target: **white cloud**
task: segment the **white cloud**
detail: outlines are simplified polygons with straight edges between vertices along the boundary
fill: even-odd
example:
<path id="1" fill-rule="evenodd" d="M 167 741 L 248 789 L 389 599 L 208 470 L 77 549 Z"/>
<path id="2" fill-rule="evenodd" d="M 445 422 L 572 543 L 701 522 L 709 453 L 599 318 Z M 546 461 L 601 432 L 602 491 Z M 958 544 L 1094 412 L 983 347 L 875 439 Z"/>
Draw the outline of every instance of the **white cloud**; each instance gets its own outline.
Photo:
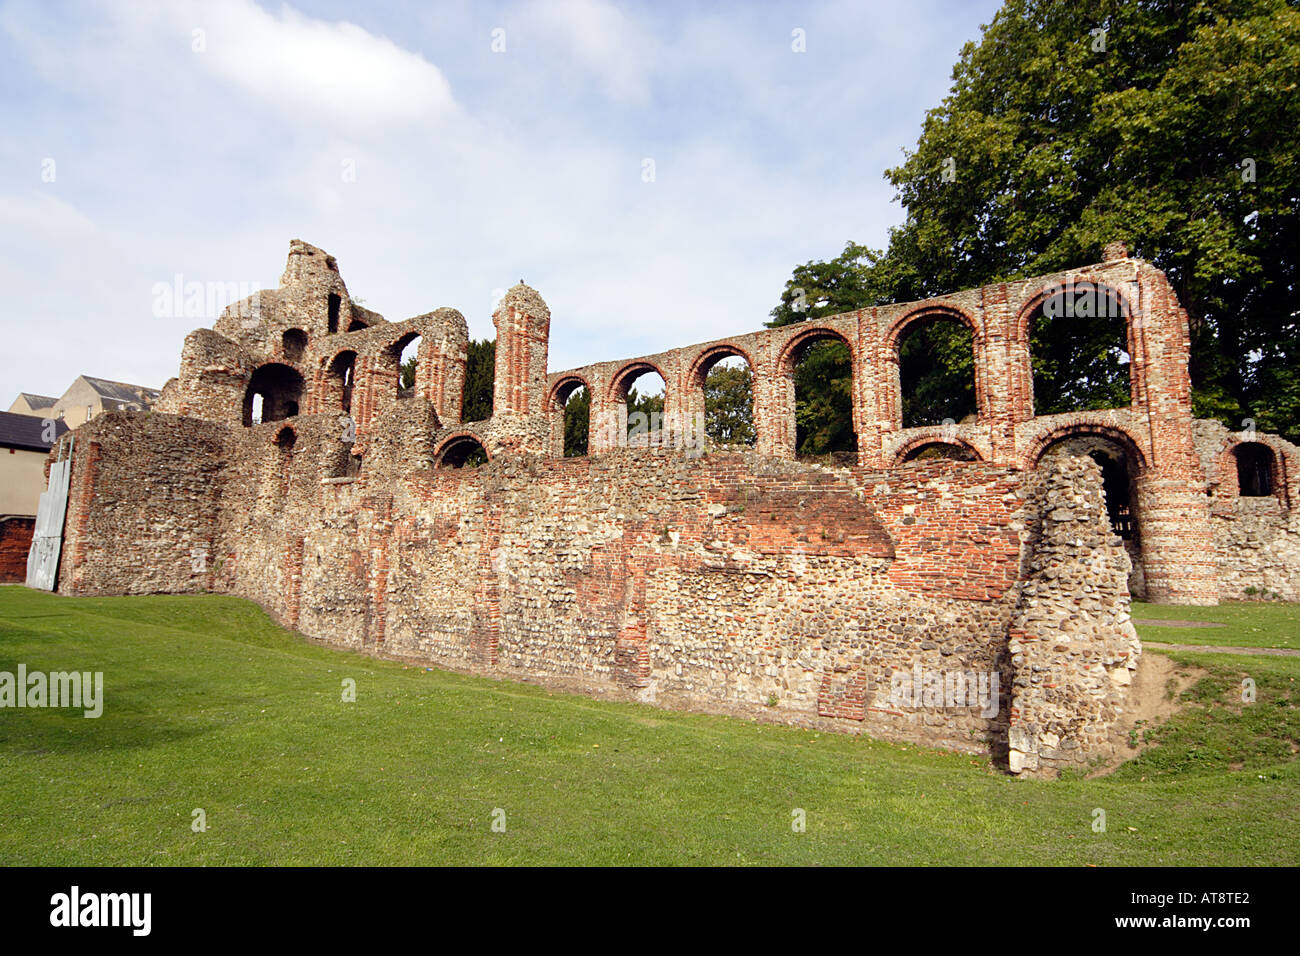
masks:
<path id="1" fill-rule="evenodd" d="M 547 2 L 531 2 L 520 6 L 506 22 L 519 24 L 515 49 L 530 54 L 542 53 L 556 67 L 576 67 L 583 79 L 594 78 L 605 95 L 618 102 L 641 103 L 649 98 L 652 73 L 659 53 L 659 44 L 652 32 L 607 0 L 551 0 Z"/>
<path id="2" fill-rule="evenodd" d="M 99 231 L 93 221 L 72 205 L 49 192 L 36 192 L 23 195 L 0 195 L 0 228 L 7 233 L 22 235 L 29 238 L 37 237 L 68 243 L 85 241 L 96 236 Z"/>
<path id="3" fill-rule="evenodd" d="M 596 0 L 480 6 L 445 2 L 419 9 L 353 8 L 351 24 L 333 21 L 303 0 L 295 5 L 127 0 L 93 7 L 71 27 L 34 0 L 13 0 L 0 8 L 0 46 L 24 93 L 0 93 L 0 170 L 13 173 L 0 181 L 0 276 L 11 296 L 0 375 L 18 390 L 57 391 L 82 372 L 159 386 L 176 372 L 181 340 L 195 322 L 151 318 L 149 289 L 179 273 L 198 281 L 276 283 L 290 238 L 301 238 L 334 253 L 351 292 L 394 321 L 444 305 L 464 311 L 474 337 L 492 337 L 491 293 L 524 277 L 552 307 L 551 369 L 643 354 L 759 328 L 795 264 L 837 254 L 848 238 L 879 246 L 900 214 L 880 176 L 941 92 L 960 41 L 974 35 L 951 6 L 892 21 L 811 5 L 796 22 L 780 11 L 740 8 L 700 13 L 651 6 L 625 9 Z M 58 186 L 37 185 L 42 156 L 59 157 Z M 792 53 L 788 33 L 807 26 L 811 53 Z M 12 325 L 20 315 L 49 329 L 48 342 Z M 507 28 L 508 53 L 490 52 L 490 30 Z M 657 161 L 657 181 L 642 183 L 640 163 L 648 155 Z M 205 52 L 191 52 L 194 28 L 205 29 Z M 340 175 L 343 161 L 352 160 L 355 180 Z"/>
<path id="4" fill-rule="evenodd" d="M 275 14 L 248 0 L 200 0 L 187 4 L 169 3 L 158 9 L 131 4 L 115 8 L 116 16 L 139 23 L 141 19 L 155 20 L 161 12 L 173 29 L 173 37 L 184 36 L 195 63 L 261 102 L 298 117 L 341 121 L 360 126 L 437 121 L 456 110 L 451 87 L 443 73 L 425 58 L 351 22 L 328 22 L 306 16 L 286 4 Z"/>

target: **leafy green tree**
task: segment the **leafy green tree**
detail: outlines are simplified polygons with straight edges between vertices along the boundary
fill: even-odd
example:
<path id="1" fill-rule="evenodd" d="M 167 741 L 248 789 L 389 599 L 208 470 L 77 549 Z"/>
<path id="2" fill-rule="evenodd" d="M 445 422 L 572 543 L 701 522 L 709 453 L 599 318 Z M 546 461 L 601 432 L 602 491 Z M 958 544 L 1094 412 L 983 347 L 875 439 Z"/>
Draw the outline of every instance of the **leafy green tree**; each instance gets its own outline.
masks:
<path id="1" fill-rule="evenodd" d="M 641 396 L 633 386 L 628 391 L 626 401 L 628 416 L 627 430 L 630 437 L 638 428 L 643 432 L 647 429 L 657 430 L 656 425 L 662 422 L 662 415 L 664 408 L 664 394 Z M 641 413 L 646 417 L 640 418 L 637 413 Z"/>
<path id="2" fill-rule="evenodd" d="M 1297 265 L 1300 255 L 1300 124 L 1300 13 L 1294 0 L 1008 0 L 977 41 L 962 48 L 949 95 L 926 116 L 920 140 L 887 175 L 907 213 L 884 254 L 850 243 L 837 259 L 796 267 L 771 326 L 887 302 L 909 301 L 1100 261 L 1105 244 L 1119 240 L 1167 274 L 1191 320 L 1194 411 L 1237 427 L 1248 416 L 1260 427 L 1300 440 L 1300 314 L 1297 310 Z M 1037 414 L 1127 402 L 1127 369 L 1111 327 L 1040 321 L 1032 332 Z M 799 415 L 814 432 L 825 429 L 825 417 L 801 402 Z"/>
<path id="3" fill-rule="evenodd" d="M 754 445 L 756 438 L 753 417 L 753 378 L 749 365 L 734 366 L 715 365 L 709 372 L 704 382 L 705 411 L 705 432 L 708 439 L 716 445 Z"/>
<path id="4" fill-rule="evenodd" d="M 462 420 L 466 422 L 484 421 L 492 415 L 495 363 L 495 340 L 471 340 L 468 345 L 462 409 Z"/>
<path id="5" fill-rule="evenodd" d="M 590 414 L 590 394 L 585 386 L 577 389 L 569 398 L 564 407 L 564 457 L 580 457 L 588 454 Z"/>
<path id="6" fill-rule="evenodd" d="M 778 327 L 891 301 L 894 287 L 892 263 L 886 263 L 879 253 L 850 241 L 840 256 L 828 262 L 810 262 L 796 268 L 783 293 L 780 304 L 772 311 L 768 327 Z M 839 341 L 819 341 L 807 346 L 797 362 L 794 373 L 796 392 L 796 453 L 802 456 L 823 455 L 834 451 L 856 451 L 856 437 L 852 425 L 852 360 L 848 348 Z"/>
<path id="7" fill-rule="evenodd" d="M 1192 321 L 1195 412 L 1221 418 L 1237 428 L 1247 415 L 1263 427 L 1296 436 L 1300 407 L 1300 331 L 1296 303 L 1296 272 L 1300 251 L 1300 152 L 1293 132 L 1300 124 L 1300 10 L 1285 0 L 1211 0 L 1139 3 L 1110 0 L 1008 0 L 977 43 L 967 44 L 954 71 L 952 93 L 927 116 L 917 148 L 887 174 L 908 214 L 890 240 L 891 273 L 901 277 L 900 297 L 917 298 L 996 281 L 1041 274 L 1100 259 L 1104 244 L 1117 239 L 1167 273 Z M 1115 394 L 1114 381 L 1104 375 L 1079 397 L 1085 408 Z M 1033 343 L 1036 363 L 1052 345 L 1039 327 Z"/>
<path id="8" fill-rule="evenodd" d="M 400 376 L 400 389 L 408 389 L 413 387 L 415 382 L 416 363 L 416 358 L 414 355 L 401 365 Z"/>
<path id="9" fill-rule="evenodd" d="M 977 413 L 974 385 L 974 365 L 972 336 L 970 330 L 960 321 L 941 319 L 912 325 L 905 330 L 899 345 L 900 386 L 902 398 L 902 422 L 904 427 L 940 424 L 949 419 L 960 422 Z"/>

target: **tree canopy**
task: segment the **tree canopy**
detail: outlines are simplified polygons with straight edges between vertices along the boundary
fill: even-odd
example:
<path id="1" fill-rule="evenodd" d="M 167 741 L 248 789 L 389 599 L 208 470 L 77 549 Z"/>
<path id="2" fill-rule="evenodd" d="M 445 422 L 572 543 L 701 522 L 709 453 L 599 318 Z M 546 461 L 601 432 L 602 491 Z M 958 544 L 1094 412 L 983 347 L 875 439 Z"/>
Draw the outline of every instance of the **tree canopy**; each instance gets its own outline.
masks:
<path id="1" fill-rule="evenodd" d="M 839 258 L 797 266 L 773 314 L 773 326 L 888 302 L 908 301 L 1100 261 L 1105 244 L 1118 240 L 1167 274 L 1191 320 L 1194 413 L 1239 427 L 1243 420 L 1300 439 L 1300 318 L 1296 302 L 1296 275 L 1300 249 L 1300 157 L 1294 132 L 1300 125 L 1300 13 L 1288 0 L 1160 0 L 1141 3 L 1116 0 L 1008 0 L 977 41 L 962 48 L 949 95 L 926 115 L 920 140 L 886 176 L 907 213 L 883 253 L 849 242 Z M 1105 406 L 1127 398 L 1126 357 L 1116 354 L 1112 329 L 1090 329 L 1075 368 L 1058 368 L 1061 327 L 1038 321 L 1032 333 L 1036 388 L 1046 389 L 1035 411 Z M 932 370 L 936 378 L 954 372 L 946 360 Z M 921 375 L 916 387 L 940 384 Z"/>

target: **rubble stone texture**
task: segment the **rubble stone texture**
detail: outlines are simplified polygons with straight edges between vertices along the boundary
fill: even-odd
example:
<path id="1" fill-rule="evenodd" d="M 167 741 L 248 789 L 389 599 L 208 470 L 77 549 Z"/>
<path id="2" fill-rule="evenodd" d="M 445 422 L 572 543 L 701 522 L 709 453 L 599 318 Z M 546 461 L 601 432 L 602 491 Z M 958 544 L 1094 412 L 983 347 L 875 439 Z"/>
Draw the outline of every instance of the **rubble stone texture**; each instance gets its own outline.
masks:
<path id="1" fill-rule="evenodd" d="M 494 413 L 486 422 L 460 422 L 468 335 L 463 315 L 446 308 L 394 324 L 352 302 L 332 256 L 295 240 L 280 286 L 229 308 L 211 329 L 192 333 L 153 413 L 111 412 L 78 430 L 58 588 L 65 595 L 216 591 L 250 597 L 285 625 L 338 646 L 600 694 L 991 754 L 1017 773 L 1044 774 L 1104 757 L 1141 651 L 1128 615 L 1131 579 L 1155 600 L 1209 604 L 1258 583 L 1281 595 L 1296 595 L 1295 447 L 1272 436 L 1252 437 L 1272 450 L 1270 497 L 1239 498 L 1234 450 L 1244 437 L 1191 418 L 1187 322 L 1161 272 L 1116 250 L 1096 267 L 913 303 L 874 308 L 629 360 L 546 374 L 550 313 L 539 294 L 520 282 L 498 305 Z M 1034 417 L 1028 337 L 1031 318 L 1051 289 L 1069 281 L 1098 283 L 1135 304 L 1129 322 L 1133 404 L 1123 408 Z M 897 343 L 911 324 L 951 316 L 973 329 L 979 414 L 975 421 L 916 429 L 901 429 Z M 845 342 L 853 356 L 857 464 L 832 469 L 794 460 L 793 366 L 803 345 L 829 336 Z M 714 362 L 740 354 L 754 370 L 757 447 L 749 452 L 710 448 L 700 442 L 704 377 Z M 624 394 L 634 375 L 653 368 L 666 380 L 665 425 L 654 441 L 628 448 Z M 1133 480 L 1133 535 L 1121 541 L 1109 518 L 1095 449 L 1120 456 Z M 580 384 L 592 394 L 591 456 L 562 458 L 563 399 Z M 400 388 L 400 353 L 419 336 L 414 388 Z M 958 448 L 969 461 L 911 457 L 918 448 Z M 994 698 L 981 707 L 972 691 L 981 679 Z M 477 449 L 489 459 L 482 467 L 461 467 Z"/>

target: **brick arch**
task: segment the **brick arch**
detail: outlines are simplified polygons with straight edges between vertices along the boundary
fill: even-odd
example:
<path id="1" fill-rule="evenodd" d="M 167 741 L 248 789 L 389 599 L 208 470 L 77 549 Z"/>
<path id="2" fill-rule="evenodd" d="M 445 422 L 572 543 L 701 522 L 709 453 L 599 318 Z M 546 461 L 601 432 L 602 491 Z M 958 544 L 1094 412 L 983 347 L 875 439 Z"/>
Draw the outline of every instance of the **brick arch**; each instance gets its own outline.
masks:
<path id="1" fill-rule="evenodd" d="M 428 346 L 423 331 L 418 329 L 410 329 L 399 337 L 384 345 L 379 347 L 379 354 L 387 361 L 395 365 L 400 362 L 401 354 L 409 343 L 418 337 L 422 340 L 417 358 L 417 367 L 423 363 L 423 357 Z"/>
<path id="2" fill-rule="evenodd" d="M 883 353 L 894 370 L 901 369 L 900 346 L 905 333 L 918 325 L 933 321 L 958 321 L 970 331 L 972 342 L 972 368 L 976 417 L 985 421 L 991 414 L 988 398 L 986 381 L 984 331 L 982 325 L 967 312 L 955 306 L 941 303 L 921 306 L 903 314 L 890 325 L 883 340 Z M 901 383 L 895 375 L 886 402 L 887 414 L 897 425 L 901 425 L 902 411 Z"/>
<path id="3" fill-rule="evenodd" d="M 595 417 L 594 389 L 590 381 L 582 375 L 571 373 L 562 376 L 551 387 L 548 393 L 545 408 L 548 421 L 549 438 L 551 454 L 558 458 L 564 458 L 565 436 L 565 405 L 571 395 L 580 387 L 586 387 L 589 400 L 587 431 L 587 455 L 592 453 L 593 422 Z"/>
<path id="4" fill-rule="evenodd" d="M 547 408 L 552 411 L 562 409 L 569 396 L 580 387 L 585 387 L 591 396 L 593 389 L 591 383 L 581 375 L 573 374 L 567 374 L 555 382 L 549 392 L 547 400 Z"/>
<path id="5" fill-rule="evenodd" d="M 1219 482 L 1220 494 L 1236 497 L 1240 495 L 1237 465 L 1237 451 L 1242 445 L 1257 444 L 1268 448 L 1273 455 L 1270 478 L 1272 482 L 1271 496 L 1279 499 L 1286 507 L 1290 507 L 1289 464 L 1287 453 L 1275 436 L 1258 434 L 1251 438 L 1240 438 L 1234 435 L 1226 439 L 1215 459 L 1215 466 Z"/>
<path id="6" fill-rule="evenodd" d="M 278 431 L 272 440 L 271 444 L 276 447 L 289 452 L 296 445 L 297 436 L 296 430 L 290 426 L 286 426 Z"/>
<path id="7" fill-rule="evenodd" d="M 611 377 L 611 381 L 607 391 L 606 401 L 615 404 L 625 401 L 627 391 L 631 380 L 647 372 L 653 372 L 658 374 L 664 382 L 665 390 L 665 404 L 668 400 L 668 392 L 671 387 L 669 378 L 660 366 L 647 360 L 633 360 L 623 364 Z"/>
<path id="8" fill-rule="evenodd" d="M 458 430 L 443 438 L 436 447 L 432 456 L 435 468 L 448 467 L 443 464 L 444 457 L 458 446 L 473 443 L 482 449 L 490 463 L 493 459 L 492 454 L 482 436 L 468 430 Z"/>
<path id="9" fill-rule="evenodd" d="M 884 346 L 886 351 L 896 356 L 904 333 L 910 327 L 916 324 L 936 320 L 954 320 L 962 323 L 971 331 L 973 343 L 978 353 L 983 335 L 982 328 L 970 314 L 956 306 L 945 304 L 923 305 L 904 314 L 890 324 L 884 338 Z"/>
<path id="10" fill-rule="evenodd" d="M 1037 468 L 1046 450 L 1058 441 L 1076 436 L 1085 437 L 1089 436 L 1106 438 L 1119 444 L 1131 458 L 1136 474 L 1141 475 L 1148 470 L 1148 459 L 1139 441 L 1123 428 L 1099 423 L 1082 422 L 1057 426 L 1035 437 L 1028 445 L 1021 457 L 1021 466 L 1028 470 Z"/>
<path id="11" fill-rule="evenodd" d="M 1063 285 L 1080 285 L 1085 283 L 1114 292 L 1126 315 L 1130 344 L 1132 344 L 1132 325 L 1131 318 L 1135 310 L 1127 290 L 1090 273 L 1083 275 L 1071 275 L 1064 281 L 1041 287 L 1018 307 L 1012 329 L 1014 341 L 1021 343 L 1027 348 L 1029 344 L 1029 324 L 1031 318 L 1046 299 L 1050 298 Z M 1130 347 L 1129 352 L 1131 359 L 1134 353 Z"/>
<path id="12" fill-rule="evenodd" d="M 1041 305 L 1064 285 L 1078 285 L 1086 283 L 1114 294 L 1119 302 L 1125 321 L 1125 347 L 1129 357 L 1129 406 L 1142 402 L 1146 384 L 1145 366 L 1140 356 L 1133 319 L 1135 312 L 1128 290 L 1089 273 L 1082 275 L 1071 275 L 1063 281 L 1042 286 L 1019 305 L 1012 326 L 1011 348 L 1024 356 L 1024 367 L 1017 370 L 1024 377 L 1019 389 L 1023 389 L 1022 401 L 1031 418 L 1042 414 L 1034 407 L 1033 384 L 1033 358 L 1030 323 Z"/>
<path id="13" fill-rule="evenodd" d="M 703 387 L 708 371 L 717 363 L 731 357 L 740 357 L 746 362 L 753 375 L 756 368 L 754 360 L 747 350 L 733 343 L 728 342 L 710 345 L 701 350 L 690 363 L 686 380 L 692 387 Z"/>
<path id="14" fill-rule="evenodd" d="M 775 365 L 778 375 L 789 377 L 793 374 L 796 356 L 805 345 L 828 339 L 837 339 L 849 349 L 852 362 L 853 376 L 856 384 L 859 373 L 858 363 L 853 344 L 846 334 L 832 327 L 819 325 L 813 327 L 803 328 L 789 338 L 779 351 Z"/>
<path id="15" fill-rule="evenodd" d="M 945 437 L 939 434 L 926 434 L 913 437 L 906 442 L 895 451 L 893 461 L 895 465 L 901 464 L 909 460 L 908 456 L 926 447 L 937 445 L 943 445 L 955 447 L 967 452 L 972 456 L 971 460 L 975 462 L 981 462 L 985 460 L 979 449 L 973 444 L 965 439 L 957 437 Z"/>

